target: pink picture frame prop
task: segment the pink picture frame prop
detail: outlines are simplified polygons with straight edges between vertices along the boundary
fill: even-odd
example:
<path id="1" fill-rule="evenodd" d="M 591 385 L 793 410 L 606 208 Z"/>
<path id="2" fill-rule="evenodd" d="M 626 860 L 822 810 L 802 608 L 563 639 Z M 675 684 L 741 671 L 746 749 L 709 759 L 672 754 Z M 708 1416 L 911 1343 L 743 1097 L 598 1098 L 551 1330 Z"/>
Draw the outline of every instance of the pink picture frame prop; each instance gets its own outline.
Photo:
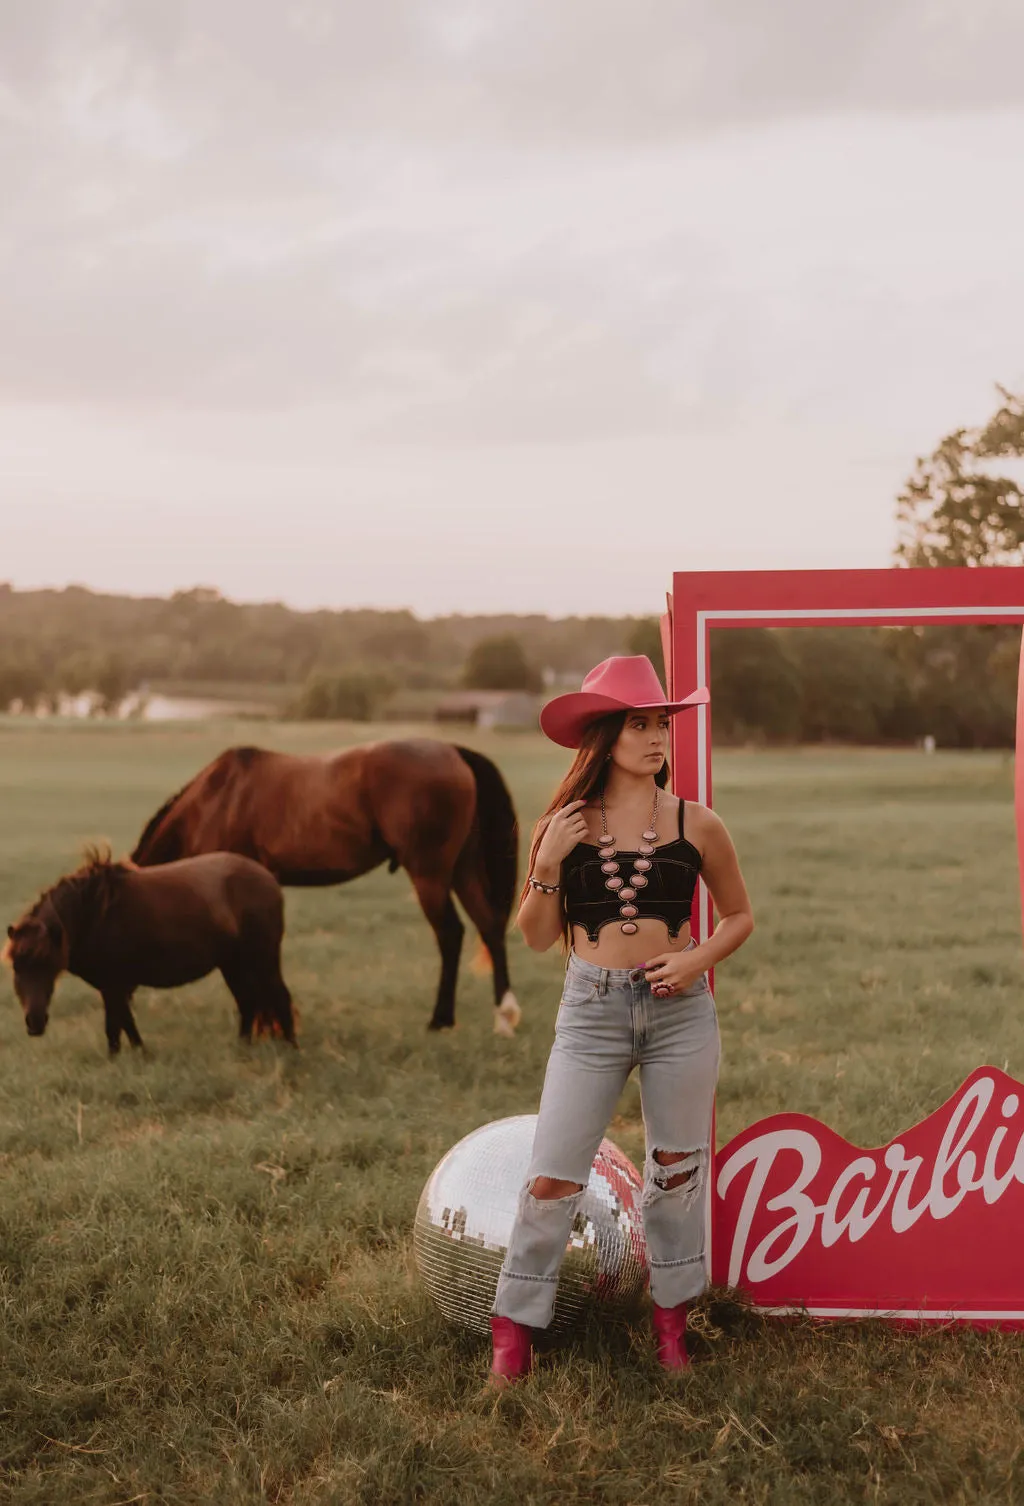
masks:
<path id="1" fill-rule="evenodd" d="M 993 1067 L 978 1067 L 944 1105 L 888 1145 L 871 1151 L 852 1146 L 824 1124 L 799 1114 L 779 1114 L 755 1123 L 712 1156 L 706 1264 L 713 1282 L 743 1290 L 760 1309 L 781 1314 L 802 1310 L 822 1318 L 878 1316 L 901 1322 L 933 1321 L 1024 1327 L 1024 1089 Z M 700 685 L 711 688 L 711 704 L 672 721 L 673 788 L 684 797 L 712 805 L 711 732 L 714 701 L 710 628 L 1024 623 L 1024 569 L 971 569 L 675 573 L 662 628 L 669 695 L 677 699 Z M 1024 923 L 1024 699 L 1024 658 L 1022 652 L 1016 722 L 1015 806 L 1022 919 Z M 700 885 L 696 924 L 698 939 L 707 938 L 712 920 L 707 892 Z"/>

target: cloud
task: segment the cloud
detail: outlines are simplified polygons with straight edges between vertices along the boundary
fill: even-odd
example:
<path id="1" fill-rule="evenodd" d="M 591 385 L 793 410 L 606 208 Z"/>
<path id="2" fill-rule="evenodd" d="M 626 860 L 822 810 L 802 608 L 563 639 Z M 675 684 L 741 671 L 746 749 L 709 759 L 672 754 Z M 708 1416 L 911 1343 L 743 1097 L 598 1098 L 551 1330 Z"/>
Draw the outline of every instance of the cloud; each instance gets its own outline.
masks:
<path id="1" fill-rule="evenodd" d="M 1024 11 L 1015 0 L 863 0 L 859 5 L 761 0 L 402 0 L 255 4 L 250 0 L 39 0 L 0 11 L 0 175 L 5 183 L 6 227 L 0 234 L 0 284 L 6 289 L 0 394 L 8 402 L 102 405 L 126 413 L 173 408 L 263 410 L 333 402 L 341 431 L 363 441 L 506 442 L 704 429 L 757 412 L 827 404 L 830 352 L 871 363 L 870 338 L 912 345 L 929 316 L 912 312 L 918 287 L 969 327 L 997 312 L 1021 238 L 1019 215 L 989 251 L 985 223 L 951 216 L 944 199 L 997 204 L 1020 141 L 1022 116 L 996 107 L 1020 102 Z M 960 244 L 980 286 L 965 289 L 955 249 Z"/>
<path id="2" fill-rule="evenodd" d="M 118 121 L 133 136 L 129 106 L 144 99 L 179 130 L 249 140 L 271 136 L 284 141 L 345 131 L 404 139 L 545 140 L 556 145 L 675 139 L 695 130 L 780 114 L 836 110 L 969 108 L 1019 102 L 1024 15 L 1015 0 L 862 0 L 855 6 L 828 0 L 679 0 L 670 6 L 662 0 L 497 0 L 485 7 L 469 0 L 285 0 L 273 6 L 225 0 L 37 0 L 0 12 L 0 56 L 13 94 L 71 100 L 116 136 Z"/>

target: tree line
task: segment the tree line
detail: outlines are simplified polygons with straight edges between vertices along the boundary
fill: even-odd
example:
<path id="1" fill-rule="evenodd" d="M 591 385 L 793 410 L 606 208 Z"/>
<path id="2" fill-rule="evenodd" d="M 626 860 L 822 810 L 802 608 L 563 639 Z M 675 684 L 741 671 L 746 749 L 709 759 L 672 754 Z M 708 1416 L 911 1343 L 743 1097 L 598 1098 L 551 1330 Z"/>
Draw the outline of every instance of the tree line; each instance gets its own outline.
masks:
<path id="1" fill-rule="evenodd" d="M 734 742 L 908 744 L 933 736 L 939 746 L 961 748 L 1014 746 L 1020 628 L 982 627 L 887 628 L 721 629 L 711 635 L 712 717 L 716 742 Z"/>
<path id="2" fill-rule="evenodd" d="M 515 632 L 516 619 L 502 619 L 497 634 L 488 618 L 420 621 L 405 613 L 311 614 L 318 618 L 357 617 L 359 626 L 327 621 L 321 638 L 300 613 L 215 601 L 153 602 L 95 595 L 86 591 L 18 592 L 0 588 L 0 707 L 57 704 L 59 695 L 94 690 L 100 709 L 112 710 L 127 691 L 146 683 L 217 695 L 227 683 L 255 695 L 272 672 L 282 713 L 307 719 L 369 720 L 386 713 L 390 698 L 409 685 L 437 693 L 468 684 L 486 689 L 561 690 L 610 652 L 647 652 L 662 670 L 659 626 L 655 619 L 529 619 Z M 711 634 L 714 733 L 717 741 L 907 743 L 932 734 L 943 747 L 1013 745 L 1019 630 L 1000 627 L 938 628 L 724 629 Z M 416 628 L 405 640 L 406 655 L 392 651 L 402 630 Z"/>
<path id="3" fill-rule="evenodd" d="M 0 709 L 57 705 L 61 697 L 92 689 L 103 707 L 110 707 L 139 686 L 192 694 L 231 692 L 242 700 L 271 687 L 280 706 L 298 715 L 369 717 L 397 690 L 444 692 L 461 686 L 538 690 L 584 672 L 597 659 L 628 651 L 632 634 L 644 628 L 644 619 L 603 617 L 552 619 L 541 615 L 449 616 L 424 621 L 410 611 L 296 611 L 279 603 L 237 604 L 206 587 L 176 593 L 168 599 L 105 595 L 75 586 L 60 590 L 19 591 L 0 582 Z"/>
<path id="4" fill-rule="evenodd" d="M 296 611 L 279 603 L 237 604 L 206 587 L 176 593 L 168 599 L 102 595 L 81 587 L 22 592 L 0 583 L 0 710 L 59 705 L 62 696 L 90 690 L 100 711 L 114 709 L 130 689 L 171 687 L 194 694 L 275 690 L 275 703 L 286 716 L 367 720 L 386 713 L 403 691 L 439 695 L 458 686 L 554 693 L 611 653 L 646 652 L 662 667 L 658 621 L 644 618 L 451 615 L 425 621 L 410 611 Z M 715 734 L 718 741 L 907 743 L 932 735 L 943 747 L 1012 746 L 1020 630 L 1012 627 L 887 629 L 729 629 L 712 634 L 712 676 Z M 897 501 L 895 563 L 917 567 L 1021 563 L 1024 558 L 1024 492 L 1005 464 L 1024 460 L 1024 399 L 1000 388 L 998 409 L 982 427 L 956 430 L 917 463 Z"/>

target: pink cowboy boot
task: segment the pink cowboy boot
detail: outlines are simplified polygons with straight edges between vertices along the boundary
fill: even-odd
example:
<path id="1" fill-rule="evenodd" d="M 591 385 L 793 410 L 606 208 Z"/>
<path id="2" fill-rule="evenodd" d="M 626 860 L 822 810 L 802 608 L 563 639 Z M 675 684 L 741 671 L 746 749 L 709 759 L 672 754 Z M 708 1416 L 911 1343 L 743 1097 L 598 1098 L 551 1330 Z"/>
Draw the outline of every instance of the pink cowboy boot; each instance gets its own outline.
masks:
<path id="1" fill-rule="evenodd" d="M 654 1305 L 652 1319 L 657 1346 L 658 1361 L 664 1369 L 674 1371 L 688 1368 L 690 1364 L 685 1342 L 687 1313 L 687 1304 L 683 1303 L 671 1308 L 664 1308 Z"/>
<path id="2" fill-rule="evenodd" d="M 512 1382 L 529 1374 L 532 1366 L 532 1344 L 530 1328 L 504 1316 L 492 1316 L 490 1320 L 493 1343 L 493 1355 L 488 1384 L 498 1389 L 503 1388 Z"/>

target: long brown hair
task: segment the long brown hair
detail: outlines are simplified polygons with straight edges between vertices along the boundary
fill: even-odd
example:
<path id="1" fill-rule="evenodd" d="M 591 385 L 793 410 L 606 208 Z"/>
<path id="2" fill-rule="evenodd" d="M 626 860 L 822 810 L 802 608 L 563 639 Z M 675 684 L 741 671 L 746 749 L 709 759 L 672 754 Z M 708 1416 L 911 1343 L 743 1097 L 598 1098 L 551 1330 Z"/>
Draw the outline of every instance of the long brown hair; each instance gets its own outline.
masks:
<path id="1" fill-rule="evenodd" d="M 590 723 L 584 731 L 580 746 L 570 767 L 555 791 L 546 809 L 535 826 L 531 842 L 527 875 L 532 873 L 539 846 L 552 815 L 569 803 L 578 800 L 590 800 L 601 793 L 607 780 L 612 749 L 624 727 L 629 712 L 623 711 L 603 716 Z M 568 949 L 571 943 L 571 930 L 566 913 L 564 888 L 559 893 L 562 925 L 563 948 Z M 667 758 L 655 776 L 655 782 L 661 789 L 666 786 L 669 776 L 669 766 Z M 520 894 L 520 905 L 531 890 L 528 877 Z"/>

